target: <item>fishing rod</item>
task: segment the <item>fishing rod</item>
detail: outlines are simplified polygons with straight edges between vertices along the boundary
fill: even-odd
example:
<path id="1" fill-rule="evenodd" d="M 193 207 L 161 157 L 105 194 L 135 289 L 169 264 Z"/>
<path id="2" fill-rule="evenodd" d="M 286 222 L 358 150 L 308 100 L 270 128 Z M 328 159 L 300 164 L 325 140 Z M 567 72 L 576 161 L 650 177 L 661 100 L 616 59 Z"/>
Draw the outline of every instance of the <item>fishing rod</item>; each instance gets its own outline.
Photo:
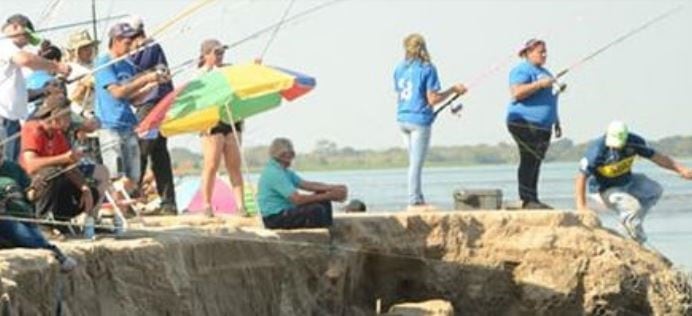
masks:
<path id="1" fill-rule="evenodd" d="M 486 70 L 482 72 L 472 79 L 465 87 L 469 90 L 476 86 L 489 77 L 498 71 L 504 66 L 513 60 L 515 56 L 515 53 L 512 53 L 502 60 L 496 63 Z M 462 110 L 463 106 L 462 102 L 452 105 L 462 94 L 455 93 L 451 98 L 436 110 L 434 112 L 435 117 L 442 111 L 447 107 L 451 106 L 452 114 L 455 114 Z M 528 47 L 522 44 L 518 50 L 514 50 L 513 52 L 519 51 Z"/>
<path id="2" fill-rule="evenodd" d="M 162 39 L 158 39 L 150 38 L 145 44 L 119 57 L 115 58 L 104 64 L 92 69 L 88 72 L 67 81 L 68 84 L 78 81 L 85 77 L 107 68 L 114 64 L 127 59 L 142 51 L 160 43 Z M 194 6 L 186 10 L 183 14 L 179 14 L 168 20 L 171 21 L 166 23 L 163 26 L 156 29 L 159 34 L 168 29 L 175 23 L 179 22 L 190 15 L 194 12 L 211 3 L 217 0 L 202 0 L 199 5 Z"/>
<path id="3" fill-rule="evenodd" d="M 301 11 L 282 20 L 271 24 L 254 32 L 249 35 L 229 44 L 225 45 L 227 49 L 234 48 L 269 32 L 275 31 L 279 27 L 285 24 L 296 20 L 345 0 L 332 0 Z M 183 72 L 190 66 L 196 64 L 197 60 L 195 57 L 181 62 L 181 63 L 170 68 L 173 77 Z"/>
<path id="4" fill-rule="evenodd" d="M 45 33 L 74 27 L 86 25 L 94 23 L 92 19 L 83 21 L 65 24 L 60 25 L 51 27 L 43 28 L 35 30 L 34 33 Z M 99 19 L 96 21 L 97 23 L 104 22 L 112 20 L 124 18 L 130 16 L 127 14 L 120 15 L 109 17 Z M 0 37 L 0 40 L 9 38 L 15 36 L 13 35 L 5 36 Z"/>
<path id="5" fill-rule="evenodd" d="M 582 58 L 568 67 L 557 73 L 554 77 L 555 81 L 554 85 L 558 94 L 562 92 L 566 89 L 566 84 L 559 82 L 558 79 L 564 76 L 571 71 L 581 66 L 612 47 L 624 41 L 630 37 L 663 20 L 681 11 L 684 7 L 684 5 L 679 5 L 651 19 L 645 23 L 622 35 L 593 52 Z M 451 99 L 437 109 L 434 113 L 435 116 L 444 109 L 449 106 L 461 95 L 455 94 Z M 463 104 L 459 103 L 451 107 L 453 114 L 458 112 L 463 108 Z M 483 79 L 484 76 L 480 76 L 477 80 Z"/>
<path id="6" fill-rule="evenodd" d="M 187 17 L 196 11 L 205 6 L 218 0 L 200 0 L 196 2 L 198 3 L 193 3 L 181 12 L 175 16 L 171 18 L 166 22 L 159 26 L 151 33 L 150 37 L 155 37 L 164 31 L 177 22 Z"/>
<path id="7" fill-rule="evenodd" d="M 333 0 L 315 6 L 311 8 L 301 11 L 285 19 L 285 20 L 274 23 L 251 34 L 233 43 L 228 44 L 228 49 L 233 48 L 246 42 L 262 35 L 270 31 L 273 31 L 276 27 L 281 25 L 295 20 L 302 17 L 323 9 L 335 4 L 345 0 Z"/>
<path id="8" fill-rule="evenodd" d="M 636 34 L 641 32 L 651 26 L 668 18 L 674 14 L 679 12 L 684 9 L 684 5 L 679 5 L 651 19 L 617 38 L 582 58 L 556 74 L 554 78 L 558 79 L 566 75 L 566 74 L 579 67 L 611 48 Z"/>

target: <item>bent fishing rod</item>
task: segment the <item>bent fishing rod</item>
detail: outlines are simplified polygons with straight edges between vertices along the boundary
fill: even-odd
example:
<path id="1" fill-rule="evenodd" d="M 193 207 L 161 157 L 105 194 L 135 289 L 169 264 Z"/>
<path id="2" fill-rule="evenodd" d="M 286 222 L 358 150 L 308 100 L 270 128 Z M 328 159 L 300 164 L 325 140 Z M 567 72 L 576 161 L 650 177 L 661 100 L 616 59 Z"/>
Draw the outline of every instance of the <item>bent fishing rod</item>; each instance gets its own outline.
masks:
<path id="1" fill-rule="evenodd" d="M 631 30 L 618 37 L 572 64 L 555 75 L 556 83 L 560 87 L 565 86 L 556 80 L 564 76 L 573 70 L 581 66 L 611 48 L 623 42 L 627 39 L 641 32 L 657 23 L 662 21 L 679 12 L 684 9 L 684 5 L 679 5 L 651 19 Z"/>
<path id="2" fill-rule="evenodd" d="M 289 23 L 318 11 L 326 8 L 344 0 L 332 0 L 298 12 L 290 16 L 282 18 L 280 21 L 273 23 L 256 31 L 245 37 L 226 45 L 227 50 L 243 44 L 269 32 L 275 32 L 281 27 L 288 23 Z M 197 62 L 197 58 L 192 58 L 170 68 L 173 77 L 183 72 L 188 67 L 193 65 Z"/>
<path id="3" fill-rule="evenodd" d="M 135 49 L 130 51 L 122 56 L 113 59 L 108 62 L 93 69 L 86 73 L 71 79 L 66 82 L 69 84 L 78 81 L 85 77 L 107 68 L 114 64 L 127 59 L 142 51 L 160 43 L 161 38 L 157 39 L 151 38 L 145 44 Z M 162 27 L 158 27 L 155 32 L 160 34 L 171 27 L 171 26 L 189 16 L 196 11 L 211 3 L 215 2 L 217 0 L 201 0 L 199 3 L 192 6 L 168 20 Z"/>
<path id="4" fill-rule="evenodd" d="M 653 18 L 622 35 L 591 53 L 580 59 L 566 68 L 557 73 L 554 77 L 555 81 L 554 85 L 558 94 L 562 92 L 566 89 L 566 84 L 562 83 L 557 80 L 573 70 L 581 66 L 604 52 L 629 38 L 638 33 L 639 33 L 655 24 L 664 20 L 684 9 L 684 5 L 679 5 Z M 456 94 L 444 104 L 437 109 L 434 113 L 435 117 L 436 115 L 450 105 L 461 96 Z M 455 114 L 461 110 L 463 106 L 460 102 L 452 107 L 452 113 Z M 478 81 L 484 77 L 480 76 Z M 467 88 L 471 86 L 470 83 Z"/>

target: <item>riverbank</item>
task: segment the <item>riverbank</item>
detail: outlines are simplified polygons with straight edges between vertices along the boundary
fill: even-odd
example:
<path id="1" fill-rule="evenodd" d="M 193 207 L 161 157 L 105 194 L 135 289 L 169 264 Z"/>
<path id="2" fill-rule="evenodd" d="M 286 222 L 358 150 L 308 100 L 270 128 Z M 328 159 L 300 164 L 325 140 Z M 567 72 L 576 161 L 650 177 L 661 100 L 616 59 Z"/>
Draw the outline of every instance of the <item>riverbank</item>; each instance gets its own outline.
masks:
<path id="1" fill-rule="evenodd" d="M 122 239 L 103 238 L 95 242 L 71 241 L 60 244 L 81 263 L 75 272 L 60 276 L 55 262 L 46 251 L 6 250 L 0 252 L 0 305 L 11 314 L 51 314 L 59 304 L 70 315 L 229 315 L 305 315 L 310 314 L 371 315 L 379 299 L 384 311 L 395 303 L 440 299 L 451 302 L 457 314 L 503 314 L 508 315 L 621 313 L 684 315 L 691 312 L 692 290 L 684 274 L 675 271 L 666 259 L 602 227 L 595 217 L 558 212 L 493 212 L 391 213 L 337 216 L 333 230 L 268 231 L 258 227 L 255 219 L 186 217 L 168 218 L 147 218 L 147 230 L 131 230 Z"/>

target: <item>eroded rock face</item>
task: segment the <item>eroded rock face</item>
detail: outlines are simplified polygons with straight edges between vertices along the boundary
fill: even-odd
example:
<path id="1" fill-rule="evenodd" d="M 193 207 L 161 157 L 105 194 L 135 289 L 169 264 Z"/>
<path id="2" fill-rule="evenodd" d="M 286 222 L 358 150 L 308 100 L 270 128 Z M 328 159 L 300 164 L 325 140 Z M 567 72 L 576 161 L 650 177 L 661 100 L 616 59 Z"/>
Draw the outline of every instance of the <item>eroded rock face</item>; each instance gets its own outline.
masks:
<path id="1" fill-rule="evenodd" d="M 125 240 L 105 240 L 94 242 L 71 242 L 60 245 L 79 261 L 80 266 L 70 275 L 61 275 L 56 264 L 46 251 L 8 250 L 0 252 L 0 310 L 15 315 L 48 315 L 60 308 L 66 315 L 373 315 L 378 298 L 386 310 L 398 303 L 440 299 L 450 302 L 458 315 L 590 315 L 687 315 L 691 314 L 692 290 L 685 276 L 674 271 L 663 257 L 600 227 L 596 218 L 557 212 L 458 212 L 452 213 L 346 215 L 336 219 L 333 230 L 306 230 L 286 232 L 271 232 L 258 228 L 239 228 L 237 221 L 172 220 L 153 231 L 131 231 Z"/>
<path id="2" fill-rule="evenodd" d="M 440 298 L 451 302 L 458 314 L 527 315 L 581 315 L 586 314 L 629 315 L 687 315 L 691 313 L 692 291 L 685 276 L 672 270 L 668 261 L 656 253 L 603 228 L 593 216 L 556 212 L 487 212 L 404 214 L 386 218 L 366 217 L 338 220 L 332 235 L 336 240 L 366 252 L 364 262 L 357 274 L 363 279 L 360 283 L 371 291 L 387 305 L 399 302 Z M 372 297 L 355 293 L 352 297 L 360 306 L 373 304 Z M 353 221 L 359 224 L 345 224 Z"/>

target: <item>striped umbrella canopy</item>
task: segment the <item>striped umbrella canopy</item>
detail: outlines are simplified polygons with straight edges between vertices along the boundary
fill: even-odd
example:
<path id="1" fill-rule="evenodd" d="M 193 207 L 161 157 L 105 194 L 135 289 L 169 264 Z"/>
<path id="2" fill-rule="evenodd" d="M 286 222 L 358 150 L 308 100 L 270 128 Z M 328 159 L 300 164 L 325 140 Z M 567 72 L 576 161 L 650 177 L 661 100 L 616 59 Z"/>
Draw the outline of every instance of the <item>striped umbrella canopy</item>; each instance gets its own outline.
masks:
<path id="1" fill-rule="evenodd" d="M 162 99 L 140 123 L 136 130 L 140 136 L 146 138 L 154 136 L 159 132 L 166 137 L 181 134 L 207 131 L 220 122 L 230 123 L 237 122 L 259 113 L 278 107 L 284 99 L 290 101 L 304 95 L 313 89 L 316 83 L 315 78 L 290 70 L 253 63 L 221 67 L 202 75 L 179 87 Z"/>

